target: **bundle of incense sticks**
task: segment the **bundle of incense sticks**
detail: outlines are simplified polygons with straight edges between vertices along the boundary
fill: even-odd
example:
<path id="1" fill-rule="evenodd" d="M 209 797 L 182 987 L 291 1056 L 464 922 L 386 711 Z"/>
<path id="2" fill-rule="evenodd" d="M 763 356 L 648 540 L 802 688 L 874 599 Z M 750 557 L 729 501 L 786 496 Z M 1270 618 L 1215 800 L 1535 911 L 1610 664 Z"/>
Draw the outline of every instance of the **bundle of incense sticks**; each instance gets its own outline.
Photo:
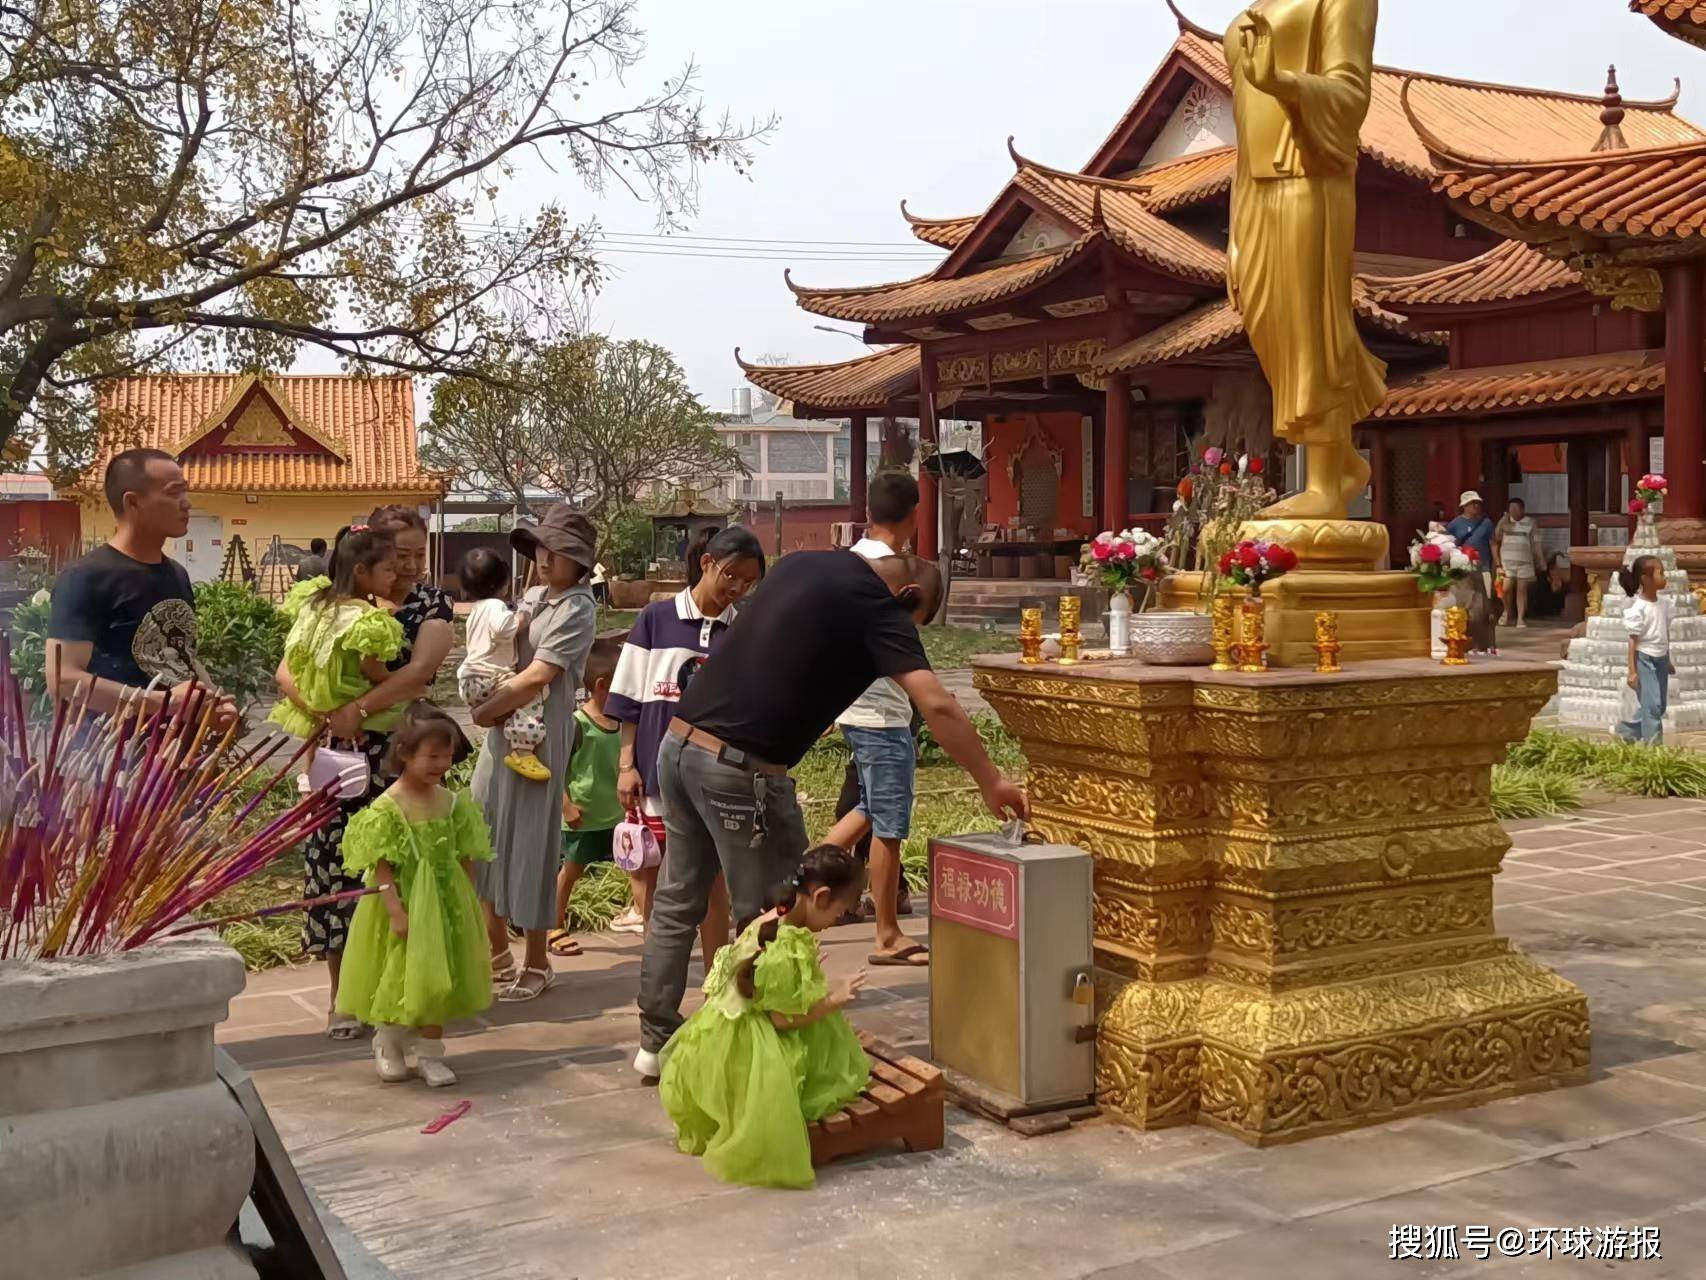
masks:
<path id="1" fill-rule="evenodd" d="M 0 959 L 92 955 L 132 949 L 157 937 L 324 826 L 338 810 L 331 785 L 301 797 L 290 809 L 263 823 L 250 820 L 268 793 L 282 784 L 293 794 L 300 761 L 311 745 L 278 734 L 244 748 L 237 744 L 238 723 L 216 731 L 217 693 L 200 687 L 168 709 L 151 713 L 140 689 L 109 715 L 87 707 L 87 683 L 56 707 L 50 720 L 31 722 L 10 659 L 10 636 L 0 632 Z M 281 766 L 269 765 L 288 746 L 293 748 Z M 263 784 L 244 797 L 252 779 Z"/>

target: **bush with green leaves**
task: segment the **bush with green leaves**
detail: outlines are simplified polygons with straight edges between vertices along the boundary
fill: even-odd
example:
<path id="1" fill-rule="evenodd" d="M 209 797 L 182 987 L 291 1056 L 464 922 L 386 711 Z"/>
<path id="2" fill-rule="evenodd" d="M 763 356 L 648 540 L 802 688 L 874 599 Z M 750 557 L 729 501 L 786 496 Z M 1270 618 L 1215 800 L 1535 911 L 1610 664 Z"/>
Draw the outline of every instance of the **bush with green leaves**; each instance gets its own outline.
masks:
<path id="1" fill-rule="evenodd" d="M 276 694 L 274 676 L 281 660 L 290 622 L 276 606 L 243 584 L 219 581 L 197 584 L 194 589 L 198 631 L 198 655 L 210 678 L 245 711 L 259 701 L 272 699 Z"/>
<path id="2" fill-rule="evenodd" d="M 10 665 L 33 712 L 44 712 L 48 704 L 45 667 L 46 635 L 52 608 L 45 591 L 12 609 L 10 628 Z"/>

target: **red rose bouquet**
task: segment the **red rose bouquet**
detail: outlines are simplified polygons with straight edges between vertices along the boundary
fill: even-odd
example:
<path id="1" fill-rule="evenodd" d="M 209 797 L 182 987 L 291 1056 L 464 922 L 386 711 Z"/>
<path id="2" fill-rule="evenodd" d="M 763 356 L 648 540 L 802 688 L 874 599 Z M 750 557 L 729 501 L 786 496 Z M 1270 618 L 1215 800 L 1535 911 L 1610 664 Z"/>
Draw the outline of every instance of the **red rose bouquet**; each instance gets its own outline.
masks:
<path id="1" fill-rule="evenodd" d="M 1217 567 L 1220 575 L 1259 594 L 1262 583 L 1296 568 L 1298 562 L 1296 554 L 1283 544 L 1245 539 L 1221 555 Z"/>

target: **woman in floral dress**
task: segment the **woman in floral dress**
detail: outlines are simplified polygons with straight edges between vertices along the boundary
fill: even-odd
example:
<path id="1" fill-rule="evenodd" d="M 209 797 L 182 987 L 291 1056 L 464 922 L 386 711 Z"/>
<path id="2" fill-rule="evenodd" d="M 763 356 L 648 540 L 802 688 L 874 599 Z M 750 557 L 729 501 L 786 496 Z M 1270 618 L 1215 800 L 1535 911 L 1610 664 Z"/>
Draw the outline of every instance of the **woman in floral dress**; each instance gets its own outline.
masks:
<path id="1" fill-rule="evenodd" d="M 363 879 L 344 870 L 340 848 L 347 820 L 381 794 L 391 782 L 383 770 L 389 735 L 361 730 L 361 721 L 380 711 L 426 695 L 454 644 L 451 597 L 429 581 L 427 532 L 424 520 L 415 509 L 396 505 L 378 508 L 367 518 L 368 529 L 389 534 L 395 544 L 396 591 L 402 598 L 395 614 L 405 636 L 399 654 L 387 664 L 393 675 L 363 696 L 327 715 L 331 737 L 356 742 L 369 760 L 371 782 L 367 796 L 344 803 L 335 819 L 309 839 L 304 849 L 307 897 L 327 896 L 362 889 Z M 341 959 L 356 904 L 354 900 L 307 910 L 302 938 L 307 955 L 327 961 L 329 981 L 328 1036 L 335 1040 L 353 1039 L 364 1033 L 356 1019 L 335 1012 Z"/>

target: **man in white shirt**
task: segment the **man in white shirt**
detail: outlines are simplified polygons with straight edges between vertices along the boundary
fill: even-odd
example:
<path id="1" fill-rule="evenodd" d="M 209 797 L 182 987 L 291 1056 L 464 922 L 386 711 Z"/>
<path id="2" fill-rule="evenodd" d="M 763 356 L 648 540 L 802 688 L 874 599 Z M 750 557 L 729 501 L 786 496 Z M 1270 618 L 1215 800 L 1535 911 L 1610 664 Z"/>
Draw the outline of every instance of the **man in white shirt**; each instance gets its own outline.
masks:
<path id="1" fill-rule="evenodd" d="M 871 838 L 869 886 L 876 916 L 876 947 L 867 960 L 872 965 L 927 967 L 928 948 L 909 940 L 899 927 L 897 906 L 901 877 L 901 849 L 909 833 L 916 772 L 916 751 L 912 727 L 913 705 L 894 679 L 877 679 L 838 719 L 837 724 L 850 747 L 859 782 L 859 803 L 827 834 L 826 841 L 851 850 L 869 831 Z M 916 532 L 918 481 L 907 472 L 885 471 L 872 478 L 868 495 L 869 522 L 865 536 L 850 549 L 870 561 L 900 554 Z"/>

